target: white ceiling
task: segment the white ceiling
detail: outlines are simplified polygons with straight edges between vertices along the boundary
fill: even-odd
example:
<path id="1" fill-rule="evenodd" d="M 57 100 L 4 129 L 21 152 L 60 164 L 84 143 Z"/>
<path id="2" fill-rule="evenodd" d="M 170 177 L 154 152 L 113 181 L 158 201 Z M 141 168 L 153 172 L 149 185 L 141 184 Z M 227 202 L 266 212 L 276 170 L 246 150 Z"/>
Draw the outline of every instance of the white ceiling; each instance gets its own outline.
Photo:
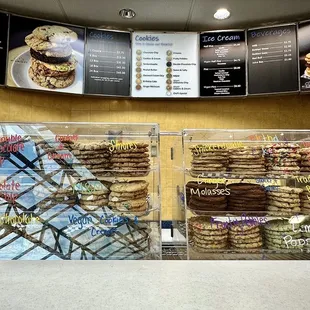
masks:
<path id="1" fill-rule="evenodd" d="M 278 23 L 290 21 L 296 21 L 304 19 L 310 19 L 310 0 L 126 0 L 6 0 L 0 0 L 0 8 L 14 13 L 69 23 L 98 27 L 103 25 L 123 29 L 165 30 L 194 31 L 198 31 L 214 29 L 222 29 L 259 26 L 268 23 Z M 231 16 L 228 20 L 222 21 L 216 21 L 213 17 L 214 12 L 221 7 L 227 7 L 231 12 Z M 132 8 L 137 14 L 135 18 L 131 20 L 126 20 L 119 17 L 118 13 L 121 8 Z"/>

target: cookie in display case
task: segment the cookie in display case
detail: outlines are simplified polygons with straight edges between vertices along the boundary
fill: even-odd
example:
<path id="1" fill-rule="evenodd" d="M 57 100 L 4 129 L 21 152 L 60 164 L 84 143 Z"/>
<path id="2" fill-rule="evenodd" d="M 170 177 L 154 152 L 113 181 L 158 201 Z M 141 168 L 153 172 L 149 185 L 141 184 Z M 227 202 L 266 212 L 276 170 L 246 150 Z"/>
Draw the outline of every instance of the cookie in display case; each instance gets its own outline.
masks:
<path id="1" fill-rule="evenodd" d="M 157 124 L 64 123 L 0 123 L 0 213 L 0 259 L 60 259 L 77 260 L 138 259 L 161 259 L 160 214 L 161 210 L 160 195 L 159 128 Z"/>
<path id="2" fill-rule="evenodd" d="M 188 258 L 193 259 L 298 259 L 310 259 L 309 248 L 310 241 L 308 237 L 309 230 L 310 200 L 310 180 L 309 175 L 310 169 L 310 131 L 304 130 L 242 130 L 184 129 L 183 134 L 183 163 L 188 241 Z"/>

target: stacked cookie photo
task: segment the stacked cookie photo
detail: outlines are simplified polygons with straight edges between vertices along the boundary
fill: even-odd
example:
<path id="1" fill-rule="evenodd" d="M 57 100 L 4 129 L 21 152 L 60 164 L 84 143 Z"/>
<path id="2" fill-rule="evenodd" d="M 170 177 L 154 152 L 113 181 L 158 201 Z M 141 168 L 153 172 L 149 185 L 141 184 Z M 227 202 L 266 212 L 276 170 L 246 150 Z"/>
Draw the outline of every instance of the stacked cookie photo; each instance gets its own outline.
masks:
<path id="1" fill-rule="evenodd" d="M 289 187 L 283 186 L 285 187 L 279 187 L 277 191 L 273 191 L 267 192 L 267 209 L 269 215 L 280 216 L 290 216 L 297 213 L 301 211 L 300 205 L 301 207 L 300 195 L 303 190 L 299 188 L 295 188 Z"/>
<path id="2" fill-rule="evenodd" d="M 228 163 L 228 151 L 226 147 L 217 146 L 209 145 L 196 145 L 189 148 L 192 154 L 191 169 L 191 175 L 195 177 L 201 174 L 207 175 L 223 173 L 226 172 L 227 167 Z"/>
<path id="3" fill-rule="evenodd" d="M 139 180 L 140 181 L 118 182 L 111 185 L 110 189 L 111 191 L 109 195 L 109 206 L 112 210 L 127 214 L 129 213 L 138 216 L 145 215 L 149 208 L 148 197 L 148 187 L 149 183 L 143 180 Z"/>
<path id="4" fill-rule="evenodd" d="M 37 84 L 42 87 L 53 89 L 64 88 L 70 86 L 75 81 L 75 72 L 78 62 L 72 54 L 72 48 L 70 44 L 77 40 L 77 35 L 74 31 L 62 26 L 50 25 L 46 25 L 35 28 L 32 33 L 26 36 L 25 39 L 26 44 L 30 47 L 31 60 L 31 64 L 28 71 L 29 77 Z"/>
<path id="5" fill-rule="evenodd" d="M 111 155 L 109 149 L 109 144 L 105 142 L 82 143 L 78 142 L 73 142 L 75 143 L 65 144 L 66 146 L 71 152 L 78 161 L 74 161 L 73 168 L 81 174 L 82 174 L 84 169 L 89 170 L 93 175 L 97 177 L 109 176 L 112 174 L 108 171 L 110 168 L 110 157 Z"/>
<path id="6" fill-rule="evenodd" d="M 301 156 L 299 153 L 300 146 L 298 144 L 290 143 L 278 143 L 274 144 L 271 144 L 264 147 L 265 164 L 268 171 L 268 176 L 287 176 L 297 174 L 299 174 L 300 170 L 299 164 Z"/>
<path id="7" fill-rule="evenodd" d="M 198 184 L 198 182 L 192 181 L 186 184 L 186 192 L 188 204 L 187 203 L 188 208 L 195 212 L 197 214 L 203 213 L 205 211 L 223 211 L 227 209 L 227 195 L 229 195 L 229 191 L 224 184 Z"/>
<path id="8" fill-rule="evenodd" d="M 129 143 L 126 148 L 126 144 L 121 144 L 119 148 L 117 145 L 109 149 L 113 151 L 112 152 L 110 161 L 111 163 L 110 168 L 113 172 L 113 175 L 121 177 L 136 177 L 147 176 L 150 171 L 150 164 L 148 144 L 144 143 Z"/>
<path id="9" fill-rule="evenodd" d="M 299 153 L 301 156 L 300 168 L 300 172 L 303 172 L 310 173 L 310 148 L 302 148 L 304 149 L 300 149 Z"/>
<path id="10" fill-rule="evenodd" d="M 230 195 L 226 197 L 228 197 L 228 210 L 235 211 L 243 211 L 248 212 L 259 211 L 261 212 L 266 210 L 266 192 L 264 187 L 258 184 L 246 183 L 233 183 L 235 184 L 230 184 L 226 187 L 230 189 Z"/>
<path id="11" fill-rule="evenodd" d="M 239 224 L 241 225 L 234 225 L 229 228 L 229 242 L 232 249 L 236 249 L 239 251 L 246 250 L 244 251 L 253 250 L 257 250 L 262 248 L 263 244 L 262 233 L 261 233 L 259 225 L 253 223 L 249 226 L 242 223 Z"/>
<path id="12" fill-rule="evenodd" d="M 306 54 L 305 58 L 306 66 L 305 74 L 308 76 L 310 76 L 310 53 Z"/>
<path id="13" fill-rule="evenodd" d="M 233 175 L 249 177 L 255 177 L 264 176 L 266 173 L 262 150 L 260 146 L 252 146 L 250 147 L 243 147 L 233 148 L 229 150 L 229 160 L 228 171 Z"/>
<path id="14" fill-rule="evenodd" d="M 223 249 L 227 248 L 228 242 L 228 229 L 222 227 L 222 226 L 215 223 L 211 223 L 211 218 L 204 216 L 200 216 L 196 217 L 193 217 L 188 220 L 189 238 L 190 243 L 193 245 L 194 250 L 201 252 L 211 252 L 212 250 Z"/>
<path id="15" fill-rule="evenodd" d="M 264 228 L 264 240 L 266 248 L 275 250 L 284 249 L 297 249 L 302 247 L 297 245 L 292 246 L 290 243 L 285 241 L 286 239 L 290 239 L 291 236 L 293 240 L 294 239 L 298 239 L 302 237 L 301 233 L 298 231 L 299 225 L 297 224 L 294 225 L 297 232 L 293 231 L 292 226 L 287 220 L 282 220 L 276 219 L 278 220 L 272 220 L 267 223 Z"/>

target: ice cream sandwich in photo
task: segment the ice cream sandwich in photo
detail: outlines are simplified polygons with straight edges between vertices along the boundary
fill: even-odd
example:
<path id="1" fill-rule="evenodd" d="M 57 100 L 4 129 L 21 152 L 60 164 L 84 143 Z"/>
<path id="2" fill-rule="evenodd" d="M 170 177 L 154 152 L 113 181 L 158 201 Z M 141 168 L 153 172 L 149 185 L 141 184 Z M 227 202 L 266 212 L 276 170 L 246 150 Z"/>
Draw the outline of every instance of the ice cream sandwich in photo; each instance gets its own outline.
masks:
<path id="1" fill-rule="evenodd" d="M 62 26 L 48 25 L 35 28 L 32 33 L 25 37 L 25 43 L 30 47 L 31 60 L 31 64 L 28 71 L 29 77 L 37 84 L 42 87 L 53 89 L 58 88 L 64 88 L 69 86 L 74 82 L 75 76 L 75 70 L 77 65 L 77 61 L 72 54 L 72 48 L 70 44 L 77 40 L 77 35 L 74 31 Z"/>

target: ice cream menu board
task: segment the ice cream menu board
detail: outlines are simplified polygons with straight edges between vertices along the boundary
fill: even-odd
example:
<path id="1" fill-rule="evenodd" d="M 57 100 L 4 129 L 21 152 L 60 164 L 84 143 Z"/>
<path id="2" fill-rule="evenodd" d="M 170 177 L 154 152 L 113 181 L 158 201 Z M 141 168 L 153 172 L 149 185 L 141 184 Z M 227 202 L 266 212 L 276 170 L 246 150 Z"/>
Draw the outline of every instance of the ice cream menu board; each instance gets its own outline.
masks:
<path id="1" fill-rule="evenodd" d="M 307 22 L 300 23 L 299 26 L 298 34 L 299 48 L 299 54 L 300 74 L 300 90 L 303 91 L 310 91 L 310 21 L 305 21 Z"/>
<path id="2" fill-rule="evenodd" d="M 0 85 L 4 85 L 5 83 L 6 64 L 7 62 L 7 50 L 8 30 L 8 21 L 9 17 L 8 14 L 2 13 L 0 13 Z"/>
<path id="3" fill-rule="evenodd" d="M 245 30 L 237 30 L 235 31 L 229 31 L 209 32 L 201 33 L 200 38 L 200 96 L 239 96 L 246 95 L 246 55 Z"/>
<path id="4" fill-rule="evenodd" d="M 289 25 L 277 26 L 273 27 L 254 29 L 248 30 L 247 39 L 248 37 L 248 93 L 252 94 L 277 93 L 294 91 L 298 91 L 299 87 L 298 74 L 297 49 L 297 43 L 296 24 L 291 24 Z"/>
<path id="5" fill-rule="evenodd" d="M 157 98 L 182 97 L 199 97 L 198 62 L 198 37 L 197 33 L 157 33 L 135 32 L 132 35 L 132 81 L 131 85 L 133 97 L 153 97 Z"/>
<path id="6" fill-rule="evenodd" d="M 130 33 L 124 32 L 107 31 L 95 29 L 87 29 L 85 57 L 85 93 L 92 94 L 98 94 L 120 96 L 130 96 L 130 72 L 131 50 Z"/>
<path id="7" fill-rule="evenodd" d="M 85 32 L 84 28 L 41 20 L 11 15 L 10 20 L 10 29 L 9 48 L 7 72 L 7 86 L 18 87 L 29 89 L 46 90 L 57 92 L 75 93 L 79 94 L 83 93 L 84 75 L 84 38 Z"/>

